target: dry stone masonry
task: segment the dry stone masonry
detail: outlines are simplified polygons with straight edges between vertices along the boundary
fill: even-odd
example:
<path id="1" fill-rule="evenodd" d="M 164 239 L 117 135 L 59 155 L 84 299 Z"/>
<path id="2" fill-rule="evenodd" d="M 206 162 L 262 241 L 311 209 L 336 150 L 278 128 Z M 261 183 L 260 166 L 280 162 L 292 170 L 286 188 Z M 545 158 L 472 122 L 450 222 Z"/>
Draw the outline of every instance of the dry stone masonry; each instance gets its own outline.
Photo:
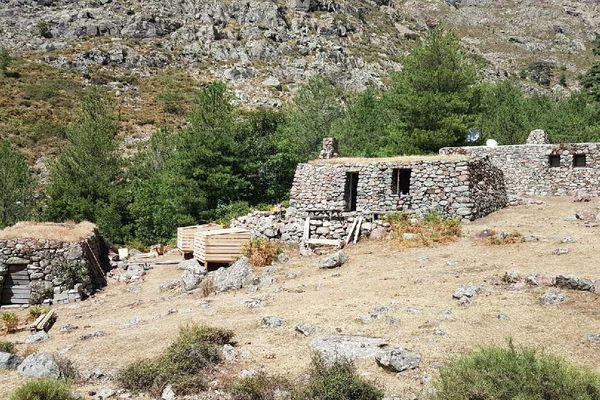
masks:
<path id="1" fill-rule="evenodd" d="M 2 293 L 2 304 L 37 304 L 45 302 L 64 303 L 80 300 L 106 284 L 102 267 L 105 257 L 102 243 L 97 230 L 94 225 L 83 223 L 72 227 L 89 227 L 86 233 L 72 240 L 59 234 L 54 237 L 34 238 L 36 231 L 53 229 L 55 225 L 65 224 L 40 224 L 28 227 L 28 232 L 34 232 L 34 235 L 25 234 L 21 237 L 13 237 L 13 233 L 19 234 L 19 224 L 0 233 L 0 293 Z"/>
<path id="2" fill-rule="evenodd" d="M 600 195 L 600 143 L 550 144 L 547 136 L 544 131 L 535 130 L 530 134 L 526 145 L 512 145 L 493 147 L 481 146 L 444 148 L 440 150 L 440 155 L 461 155 L 475 157 L 489 157 L 491 163 L 503 171 L 507 194 L 513 199 L 524 195 L 535 196 L 558 195 L 575 195 L 582 192 L 595 196 Z"/>

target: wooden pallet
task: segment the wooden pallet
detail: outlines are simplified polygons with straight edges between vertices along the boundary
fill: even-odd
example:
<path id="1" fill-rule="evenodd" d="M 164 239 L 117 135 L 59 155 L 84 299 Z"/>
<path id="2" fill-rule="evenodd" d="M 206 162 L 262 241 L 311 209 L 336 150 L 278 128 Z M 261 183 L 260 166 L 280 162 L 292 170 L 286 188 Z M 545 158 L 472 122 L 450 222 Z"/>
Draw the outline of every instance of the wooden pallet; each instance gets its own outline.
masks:
<path id="1" fill-rule="evenodd" d="M 249 231 L 237 228 L 231 228 L 227 229 L 222 229 L 206 231 L 200 231 L 196 233 L 194 241 L 194 258 L 202 263 L 230 263 L 238 259 L 243 253 L 242 246 L 251 239 L 251 235 Z"/>
<path id="2" fill-rule="evenodd" d="M 196 233 L 200 231 L 208 231 L 212 230 L 223 229 L 223 225 L 213 224 L 205 224 L 203 225 L 199 225 L 183 227 L 179 227 L 177 230 L 177 248 L 185 253 L 192 253 L 194 249 L 194 238 Z"/>
<path id="3" fill-rule="evenodd" d="M 31 297 L 31 291 L 29 274 L 27 270 L 27 265 L 10 265 L 8 275 L 7 273 L 0 297 L 0 304 L 29 304 Z"/>

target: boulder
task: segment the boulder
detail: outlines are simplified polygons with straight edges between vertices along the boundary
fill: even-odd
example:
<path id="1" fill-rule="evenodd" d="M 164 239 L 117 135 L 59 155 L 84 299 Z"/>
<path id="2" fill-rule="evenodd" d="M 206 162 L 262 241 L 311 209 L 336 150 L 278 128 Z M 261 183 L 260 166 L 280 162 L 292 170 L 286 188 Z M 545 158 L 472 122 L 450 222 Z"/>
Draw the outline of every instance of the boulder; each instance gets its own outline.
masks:
<path id="1" fill-rule="evenodd" d="M 358 336 L 335 335 L 316 338 L 310 341 L 309 346 L 312 351 L 319 353 L 326 362 L 331 364 L 339 360 L 352 360 L 362 358 L 374 357 L 380 354 L 383 347 L 387 345 L 387 342 L 381 338 Z"/>
<path id="2" fill-rule="evenodd" d="M 243 256 L 229 267 L 222 267 L 215 271 L 209 273 L 208 276 L 212 279 L 215 290 L 219 292 L 222 292 L 230 290 L 236 290 L 251 284 L 255 281 L 256 277 L 253 271 L 248 258 Z"/>
<path id="3" fill-rule="evenodd" d="M 594 334 L 589 334 L 587 337 L 588 341 L 592 343 L 599 343 L 600 345 L 600 333 L 592 333 Z"/>
<path id="4" fill-rule="evenodd" d="M 61 371 L 56 359 L 52 354 L 43 352 L 32 354 L 25 358 L 23 362 L 18 366 L 17 371 L 20 374 L 28 377 L 39 378 L 52 378 L 57 379 L 61 377 Z"/>
<path id="5" fill-rule="evenodd" d="M 379 227 L 372 230 L 369 235 L 369 239 L 374 240 L 383 240 L 387 238 L 388 234 L 387 230 L 383 227 Z"/>
<path id="6" fill-rule="evenodd" d="M 176 395 L 171 384 L 168 384 L 163 390 L 161 396 L 161 400 L 175 400 L 176 396 Z"/>
<path id="7" fill-rule="evenodd" d="M 580 278 L 576 276 L 572 275 L 558 275 L 555 280 L 555 284 L 557 287 L 570 289 L 574 290 L 591 291 L 595 283 L 592 280 Z"/>
<path id="8" fill-rule="evenodd" d="M 30 344 L 47 340 L 49 339 L 49 336 L 47 332 L 43 331 L 39 331 L 28 336 L 25 340 L 25 344 Z"/>
<path id="9" fill-rule="evenodd" d="M 180 282 L 176 280 L 168 280 L 160 283 L 159 288 L 161 292 L 173 290 L 177 289 L 180 285 Z"/>
<path id="10" fill-rule="evenodd" d="M 334 268 L 338 267 L 342 265 L 348 261 L 348 259 L 343 250 L 340 250 L 336 252 L 327 256 L 319 262 L 319 268 L 324 269 Z"/>
<path id="11" fill-rule="evenodd" d="M 472 298 L 478 293 L 481 291 L 481 287 L 479 285 L 475 285 L 475 284 L 470 283 L 468 284 L 463 286 L 455 290 L 453 294 L 453 298 L 457 299 L 461 299 L 465 297 L 468 298 Z"/>
<path id="12" fill-rule="evenodd" d="M 195 289 L 199 286 L 203 279 L 205 275 L 203 274 L 198 274 L 190 270 L 186 270 L 182 275 L 180 283 L 183 290 L 187 292 Z"/>
<path id="13" fill-rule="evenodd" d="M 415 352 L 401 348 L 392 348 L 382 352 L 374 357 L 378 365 L 385 369 L 395 372 L 401 372 L 408 369 L 414 369 L 420 366 L 421 355 Z"/>
<path id="14" fill-rule="evenodd" d="M 186 271 L 189 271 L 199 275 L 204 275 L 208 272 L 207 267 L 199 263 L 197 260 L 193 259 L 188 259 L 190 260 L 185 260 L 180 262 L 177 267 L 178 269 Z"/>
<path id="15" fill-rule="evenodd" d="M 0 370 L 5 369 L 16 369 L 18 366 L 23 360 L 22 358 L 12 353 L 0 352 Z"/>
<path id="16" fill-rule="evenodd" d="M 304 335 L 305 336 L 310 336 L 317 332 L 318 328 L 315 326 L 309 323 L 302 323 L 304 324 L 300 324 L 295 327 L 295 331 L 300 333 Z"/>
<path id="17" fill-rule="evenodd" d="M 284 326 L 286 323 L 285 319 L 281 318 L 277 316 L 267 316 L 262 319 L 262 326 L 265 327 L 275 328 Z"/>
<path id="18" fill-rule="evenodd" d="M 96 394 L 94 397 L 95 400 L 105 400 L 116 397 L 117 393 L 116 391 L 110 388 L 101 388 Z"/>
<path id="19" fill-rule="evenodd" d="M 139 264 L 128 264 L 126 272 L 126 277 L 132 279 L 137 279 L 145 275 L 145 271 L 143 265 Z"/>
<path id="20" fill-rule="evenodd" d="M 567 300 L 565 296 L 561 293 L 557 291 L 553 290 L 549 290 L 542 295 L 540 299 L 540 303 L 543 305 L 552 305 L 564 303 Z"/>

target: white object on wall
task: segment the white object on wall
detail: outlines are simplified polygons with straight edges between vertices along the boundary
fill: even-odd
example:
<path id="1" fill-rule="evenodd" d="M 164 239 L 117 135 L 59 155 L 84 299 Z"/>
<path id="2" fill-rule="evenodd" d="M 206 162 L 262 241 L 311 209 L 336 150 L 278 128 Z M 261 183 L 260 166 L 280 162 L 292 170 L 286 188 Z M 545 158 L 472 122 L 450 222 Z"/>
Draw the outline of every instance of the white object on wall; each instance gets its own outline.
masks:
<path id="1" fill-rule="evenodd" d="M 486 142 L 486 146 L 489 147 L 497 147 L 498 145 L 497 141 L 493 139 L 488 139 Z"/>

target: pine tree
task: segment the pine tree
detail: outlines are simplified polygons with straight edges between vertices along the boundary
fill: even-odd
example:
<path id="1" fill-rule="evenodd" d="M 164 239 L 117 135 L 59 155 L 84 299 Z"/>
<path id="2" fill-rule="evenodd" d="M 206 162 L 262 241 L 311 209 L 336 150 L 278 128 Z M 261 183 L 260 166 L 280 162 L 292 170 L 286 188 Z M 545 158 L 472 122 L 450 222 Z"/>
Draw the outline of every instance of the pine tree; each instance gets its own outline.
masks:
<path id="1" fill-rule="evenodd" d="M 459 40 L 454 34 L 438 29 L 433 30 L 421 46 L 413 50 L 411 54 L 403 60 L 403 70 L 395 76 L 392 89 L 386 97 L 387 106 L 396 117 L 391 119 L 397 123 L 390 128 L 394 131 L 390 136 L 396 137 L 402 142 L 398 144 L 399 149 L 405 152 L 434 152 L 443 146 L 462 144 L 469 128 L 473 122 L 477 111 L 478 97 L 474 86 L 477 81 L 476 72 L 466 56 L 461 49 Z"/>
<path id="2" fill-rule="evenodd" d="M 581 80 L 582 86 L 586 91 L 596 102 L 600 103 L 600 36 L 598 36 L 595 41 L 594 54 L 595 58 L 590 68 L 584 75 Z"/>
<path id="3" fill-rule="evenodd" d="M 93 90 L 83 100 L 78 121 L 69 131 L 68 144 L 64 147 L 52 168 L 47 191 L 47 206 L 45 212 L 48 219 L 58 221 L 71 219 L 76 221 L 87 220 L 99 223 L 101 229 L 112 239 L 117 239 L 119 220 L 118 200 L 114 198 L 118 191 L 121 172 L 121 160 L 117 152 L 116 135 L 118 131 L 117 121 L 106 97 L 97 90 Z"/>
<path id="4" fill-rule="evenodd" d="M 35 181 L 24 156 L 19 152 L 7 140 L 0 140 L 0 189 L 0 228 L 13 224 L 19 221 L 31 218 L 35 200 Z"/>

